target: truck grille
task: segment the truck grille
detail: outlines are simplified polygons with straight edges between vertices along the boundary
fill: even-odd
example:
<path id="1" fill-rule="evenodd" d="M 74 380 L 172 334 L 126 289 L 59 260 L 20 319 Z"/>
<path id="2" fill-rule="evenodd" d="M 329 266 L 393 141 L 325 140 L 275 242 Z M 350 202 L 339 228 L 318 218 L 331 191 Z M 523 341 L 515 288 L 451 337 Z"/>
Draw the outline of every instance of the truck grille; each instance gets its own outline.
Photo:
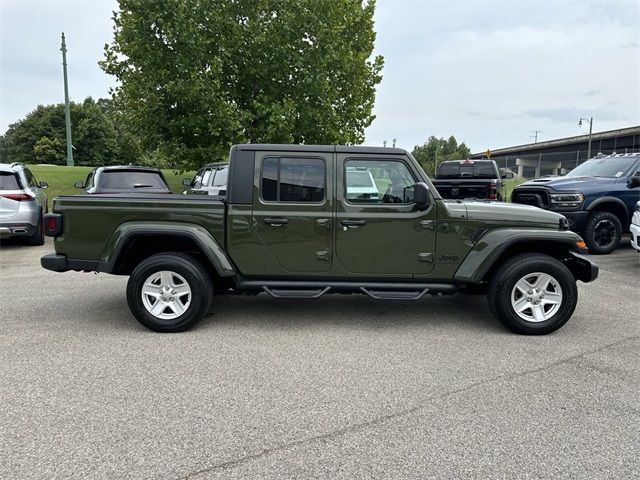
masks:
<path id="1" fill-rule="evenodd" d="M 512 194 L 511 198 L 513 203 L 517 203 L 530 205 L 545 209 L 550 209 L 550 200 L 548 192 L 542 189 L 517 189 Z"/>

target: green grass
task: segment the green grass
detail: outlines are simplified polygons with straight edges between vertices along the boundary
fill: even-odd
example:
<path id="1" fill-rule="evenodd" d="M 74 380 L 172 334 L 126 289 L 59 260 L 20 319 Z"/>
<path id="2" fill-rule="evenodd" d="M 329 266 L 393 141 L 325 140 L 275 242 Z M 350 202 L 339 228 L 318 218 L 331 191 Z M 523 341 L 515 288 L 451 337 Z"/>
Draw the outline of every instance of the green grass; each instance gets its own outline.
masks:
<path id="1" fill-rule="evenodd" d="M 73 195 L 78 194 L 82 191 L 73 187 L 74 182 L 79 180 L 84 181 L 93 167 L 86 167 L 78 166 L 74 167 L 51 165 L 29 165 L 28 167 L 34 175 L 38 181 L 45 181 L 50 185 L 46 191 L 50 203 L 56 197 L 62 195 Z M 182 183 L 182 178 L 192 178 L 195 172 L 189 172 L 181 174 L 173 170 L 163 169 L 163 173 L 173 193 L 181 193 L 183 188 Z"/>
<path id="2" fill-rule="evenodd" d="M 512 192 L 514 188 L 525 181 L 525 179 L 521 178 L 512 178 L 514 179 L 509 179 L 505 180 L 506 188 L 505 197 L 506 201 L 510 201 Z"/>

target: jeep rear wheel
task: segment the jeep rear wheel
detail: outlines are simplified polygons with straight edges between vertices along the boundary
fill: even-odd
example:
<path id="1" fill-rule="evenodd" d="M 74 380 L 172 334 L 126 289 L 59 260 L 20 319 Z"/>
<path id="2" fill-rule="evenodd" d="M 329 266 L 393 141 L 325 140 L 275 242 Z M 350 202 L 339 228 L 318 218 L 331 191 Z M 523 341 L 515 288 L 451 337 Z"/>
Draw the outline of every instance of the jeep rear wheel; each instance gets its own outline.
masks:
<path id="1" fill-rule="evenodd" d="M 489 305 L 495 317 L 505 326 L 516 333 L 537 335 L 551 333 L 564 325 L 574 312 L 577 302 L 577 290 L 576 281 L 571 272 L 561 262 L 550 256 L 538 254 L 516 256 L 506 261 L 493 276 L 490 283 L 488 294 Z"/>
<path id="2" fill-rule="evenodd" d="M 622 225 L 620 220 L 615 214 L 604 211 L 596 211 L 591 214 L 586 224 L 584 237 L 590 253 L 601 254 L 606 254 L 610 253 L 618 247 L 621 239 L 622 231 Z"/>
<path id="3" fill-rule="evenodd" d="M 133 271 L 127 285 L 127 299 L 130 310 L 139 322 L 149 329 L 159 332 L 179 332 L 191 328 L 206 314 L 212 301 L 213 291 L 211 280 L 205 268 L 193 257 L 180 253 L 164 253 L 151 256 L 140 263 Z"/>

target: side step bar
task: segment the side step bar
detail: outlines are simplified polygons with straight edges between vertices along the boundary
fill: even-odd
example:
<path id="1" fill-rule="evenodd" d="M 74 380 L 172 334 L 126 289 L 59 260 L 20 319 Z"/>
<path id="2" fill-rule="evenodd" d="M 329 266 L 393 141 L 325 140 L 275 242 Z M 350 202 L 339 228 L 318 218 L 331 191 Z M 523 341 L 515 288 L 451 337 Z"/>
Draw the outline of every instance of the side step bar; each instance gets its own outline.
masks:
<path id="1" fill-rule="evenodd" d="M 381 300 L 417 300 L 428 294 L 434 295 L 443 294 L 452 294 L 458 291 L 458 287 L 453 284 L 444 284 L 373 282 L 318 281 L 283 281 L 261 280 L 238 280 L 236 289 L 258 291 L 262 290 L 274 298 L 291 298 L 308 299 L 319 298 L 327 293 L 363 293 L 374 299 Z"/>
<path id="2" fill-rule="evenodd" d="M 311 290 L 309 289 L 279 289 L 271 288 L 267 286 L 262 286 L 263 290 L 273 298 L 292 298 L 311 299 L 320 297 L 329 291 L 331 287 L 328 286 L 322 289 Z"/>
<path id="3" fill-rule="evenodd" d="M 372 290 L 364 287 L 360 287 L 360 290 L 371 298 L 378 300 L 417 300 L 421 298 L 430 291 L 428 288 L 420 290 L 398 290 L 394 291 Z"/>

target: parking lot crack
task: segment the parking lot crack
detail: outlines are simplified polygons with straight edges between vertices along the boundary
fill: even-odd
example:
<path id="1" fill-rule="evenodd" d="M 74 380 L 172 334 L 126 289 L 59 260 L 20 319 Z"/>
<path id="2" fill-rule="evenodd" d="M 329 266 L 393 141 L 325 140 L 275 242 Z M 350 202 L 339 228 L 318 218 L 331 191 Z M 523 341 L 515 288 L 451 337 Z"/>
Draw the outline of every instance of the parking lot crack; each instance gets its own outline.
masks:
<path id="1" fill-rule="evenodd" d="M 235 467 L 266 456 L 291 449 L 302 445 L 331 440 L 346 434 L 363 430 L 367 428 L 382 424 L 388 421 L 404 417 L 425 409 L 432 405 L 434 398 L 430 397 L 428 402 L 373 418 L 369 420 L 331 431 L 324 434 L 309 437 L 279 445 L 263 449 L 255 453 L 223 462 L 189 473 L 181 478 L 185 480 L 192 480 L 201 475 Z M 499 375 L 482 380 L 448 391 L 436 396 L 435 399 L 444 399 L 490 384 L 502 381 L 508 381 L 544 371 L 566 363 L 573 363 L 578 359 L 616 347 L 624 343 L 640 339 L 640 335 L 620 339 L 614 342 L 561 359 L 557 361 L 543 365 L 537 368 L 506 374 Z"/>

